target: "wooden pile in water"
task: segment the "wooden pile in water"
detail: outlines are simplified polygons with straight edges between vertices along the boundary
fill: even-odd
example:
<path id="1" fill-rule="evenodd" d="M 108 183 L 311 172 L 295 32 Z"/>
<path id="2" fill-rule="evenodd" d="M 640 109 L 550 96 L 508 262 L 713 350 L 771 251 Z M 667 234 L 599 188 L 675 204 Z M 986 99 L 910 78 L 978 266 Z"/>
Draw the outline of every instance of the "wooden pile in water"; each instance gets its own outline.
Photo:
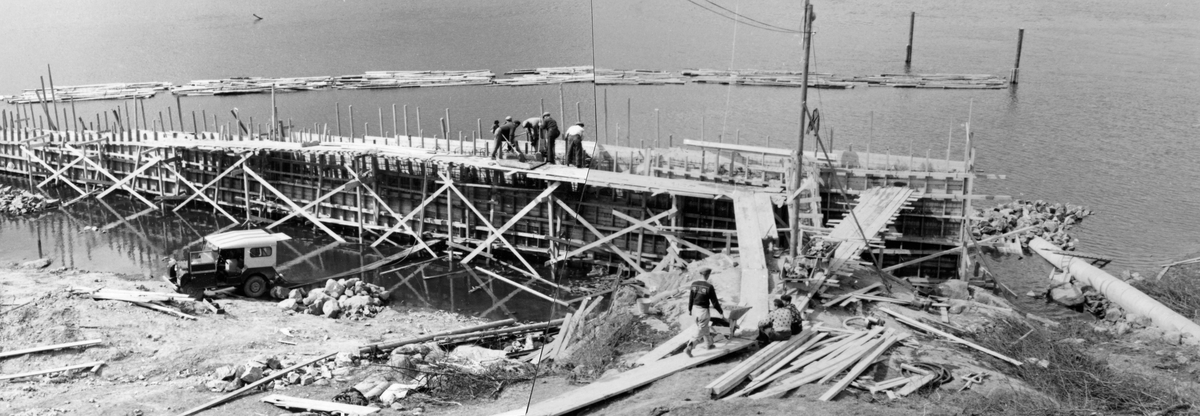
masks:
<path id="1" fill-rule="evenodd" d="M 681 85 L 687 82 L 675 74 L 665 71 L 636 69 L 630 70 L 600 68 L 595 70 L 590 66 L 575 66 L 573 67 L 552 67 L 529 69 L 519 69 L 507 72 L 504 75 L 521 75 L 517 77 L 494 80 L 494 85 L 517 86 L 554 84 L 578 82 L 595 82 L 599 85 Z"/>
<path id="2" fill-rule="evenodd" d="M 369 71 L 361 75 L 351 75 L 334 77 L 334 88 L 341 89 L 369 89 L 442 86 L 483 85 L 490 84 L 495 75 L 489 70 L 463 70 L 461 71 Z"/>
<path id="3" fill-rule="evenodd" d="M 171 87 L 173 83 L 165 82 L 143 82 L 139 83 L 122 83 L 94 84 L 74 86 L 59 86 L 52 89 L 26 89 L 20 94 L 4 98 L 9 104 L 24 104 L 56 101 L 63 102 L 113 99 L 146 98 L 152 97 L 160 90 L 165 90 Z"/>
<path id="4" fill-rule="evenodd" d="M 681 74 L 691 77 L 691 81 L 698 83 L 708 83 L 759 86 L 790 87 L 802 87 L 803 73 L 798 71 L 770 70 L 758 70 L 754 69 L 736 70 L 686 69 Z M 831 74 L 810 72 L 808 82 L 809 88 L 838 89 L 844 89 L 853 88 L 856 84 L 848 82 L 836 81 L 829 79 Z"/>

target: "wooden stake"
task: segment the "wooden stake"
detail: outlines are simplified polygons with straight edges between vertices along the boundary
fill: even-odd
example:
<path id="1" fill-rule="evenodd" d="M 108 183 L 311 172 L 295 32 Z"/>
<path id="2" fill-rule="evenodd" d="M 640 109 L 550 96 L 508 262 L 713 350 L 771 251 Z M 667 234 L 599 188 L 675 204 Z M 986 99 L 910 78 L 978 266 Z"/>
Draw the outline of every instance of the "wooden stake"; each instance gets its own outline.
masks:
<path id="1" fill-rule="evenodd" d="M 1020 61 L 1022 50 L 1024 30 L 1023 28 L 1019 28 L 1018 33 L 1018 38 L 1015 61 L 1014 66 L 1011 72 L 1010 80 L 1010 84 L 1017 84 L 1019 75 Z"/>
<path id="2" fill-rule="evenodd" d="M 910 27 L 908 43 L 906 47 L 906 56 L 905 63 L 906 65 L 911 64 L 912 58 L 913 42 L 915 23 L 915 12 L 911 12 L 910 17 Z"/>

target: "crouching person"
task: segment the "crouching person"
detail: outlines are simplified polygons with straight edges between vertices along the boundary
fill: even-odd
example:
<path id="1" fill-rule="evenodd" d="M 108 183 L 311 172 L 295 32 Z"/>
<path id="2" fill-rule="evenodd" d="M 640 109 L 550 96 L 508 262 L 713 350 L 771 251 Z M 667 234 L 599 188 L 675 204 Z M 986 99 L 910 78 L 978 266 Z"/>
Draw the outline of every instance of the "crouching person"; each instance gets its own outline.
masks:
<path id="1" fill-rule="evenodd" d="M 782 299 L 775 299 L 773 302 L 773 309 L 768 316 L 759 322 L 759 332 L 756 340 L 760 347 L 774 341 L 788 340 L 792 334 L 792 325 L 794 321 L 794 316 L 792 311 Z"/>

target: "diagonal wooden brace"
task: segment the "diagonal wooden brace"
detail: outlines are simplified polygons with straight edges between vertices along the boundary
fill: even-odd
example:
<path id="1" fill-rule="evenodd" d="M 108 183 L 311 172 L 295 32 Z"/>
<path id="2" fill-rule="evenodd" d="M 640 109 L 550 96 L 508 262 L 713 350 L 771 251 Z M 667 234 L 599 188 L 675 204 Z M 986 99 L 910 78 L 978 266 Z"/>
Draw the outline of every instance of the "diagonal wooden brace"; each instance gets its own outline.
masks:
<path id="1" fill-rule="evenodd" d="M 414 217 L 424 210 L 424 207 L 435 200 L 435 199 L 449 188 L 450 184 L 444 184 L 441 188 L 427 197 L 424 201 L 412 210 L 405 216 L 399 219 L 399 223 L 380 236 L 370 247 L 375 247 L 381 243 L 393 233 L 403 230 L 407 234 L 414 236 L 418 242 L 428 250 L 428 248 L 418 235 L 407 224 Z"/>
<path id="2" fill-rule="evenodd" d="M 86 154 L 80 156 L 57 171 L 53 171 L 51 175 L 36 185 L 39 188 L 41 188 L 50 182 L 54 180 L 66 172 L 77 164 L 82 161 L 83 158 L 87 157 Z M 65 179 L 60 180 L 64 182 L 69 182 L 69 180 Z"/>
<path id="3" fill-rule="evenodd" d="M 361 189 L 379 203 L 391 216 L 399 221 L 403 221 L 403 217 L 397 213 L 369 186 L 362 186 Z M 439 256 L 425 243 L 421 237 L 416 233 L 406 224 L 403 231 L 414 238 L 417 246 L 430 254 L 430 256 L 435 258 Z M 349 166 L 343 166 L 352 176 L 357 182 L 363 182 L 361 177 Z M 370 247 L 375 248 L 374 244 Z M 380 240 L 383 241 L 390 241 L 388 240 Z"/>
<path id="4" fill-rule="evenodd" d="M 295 211 L 297 211 L 303 216 L 311 221 L 315 225 L 339 242 L 346 242 L 343 238 L 334 232 L 325 225 L 317 218 L 303 210 L 289 198 L 274 187 L 253 170 L 247 166 L 243 166 L 243 172 L 249 175 L 259 182 L 263 187 L 270 191 L 278 198 L 284 202 Z"/>
<path id="5" fill-rule="evenodd" d="M 25 155 L 31 160 L 43 166 L 47 171 L 52 172 L 56 171 L 51 166 L 40 158 L 39 158 L 26 146 L 22 145 L 20 148 Z M 67 185 L 78 192 L 82 195 L 87 195 L 89 194 L 78 187 L 70 181 L 64 181 Z M 37 186 L 41 188 L 42 184 Z"/>
<path id="6" fill-rule="evenodd" d="M 465 206 L 478 217 L 480 221 L 493 235 L 497 235 L 502 244 L 507 247 L 528 270 L 530 276 L 540 277 L 537 273 L 537 271 L 522 255 L 487 219 L 487 217 L 483 216 L 473 204 L 453 185 L 453 181 L 444 173 L 439 171 L 438 173 L 446 184 L 450 184 L 450 190 L 458 196 L 463 201 Z"/>
<path id="7" fill-rule="evenodd" d="M 656 234 L 661 235 L 669 239 L 675 238 L 660 228 L 661 224 L 657 219 L 646 220 L 647 225 L 641 226 Z M 713 252 L 695 244 L 687 241 L 681 238 L 677 238 L 675 241 L 694 250 L 698 251 L 708 256 L 714 256 Z M 637 222 L 638 220 L 628 215 L 614 209 L 613 214 L 617 217 L 631 223 Z M 658 226 L 647 224 L 651 222 L 660 225 Z"/>
<path id="8" fill-rule="evenodd" d="M 306 212 L 312 207 L 344 190 L 352 189 L 360 184 L 360 182 L 356 180 L 352 180 L 344 184 L 319 197 L 302 207 L 301 210 Z M 266 226 L 265 229 L 271 229 L 279 225 L 296 216 L 300 215 L 300 211 L 295 211 L 282 218 Z"/>
<path id="9" fill-rule="evenodd" d="M 557 199 L 555 200 L 564 211 L 573 217 L 582 225 L 591 232 L 599 239 L 604 238 L 603 234 L 561 200 Z M 610 242 L 606 244 L 610 251 L 616 254 L 620 257 L 636 271 L 640 274 L 644 272 L 640 264 L 630 255 L 626 252 L 620 249 Z"/>
<path id="10" fill-rule="evenodd" d="M 473 251 L 463 258 L 460 262 L 466 264 L 485 249 L 505 232 L 536 207 L 545 198 L 554 192 L 560 184 L 559 182 L 553 182 L 546 189 L 537 196 L 525 207 L 506 222 L 502 227 L 495 231 L 484 241 Z"/>
<path id="11" fill-rule="evenodd" d="M 643 221 L 628 221 L 633 224 L 626 228 L 592 242 L 585 246 L 576 249 L 566 254 L 550 260 L 546 263 L 548 265 L 569 258 L 606 243 L 616 238 L 644 227 L 648 227 L 650 223 L 670 215 L 676 212 L 676 208 L 672 208 Z M 619 213 L 614 210 L 614 214 Z"/>
<path id="12" fill-rule="evenodd" d="M 96 195 L 96 198 L 102 198 L 113 191 L 123 188 L 132 193 L 137 193 L 134 189 L 125 183 L 134 179 L 141 173 L 159 163 L 163 159 L 157 158 L 151 158 L 148 162 L 127 175 L 122 179 Z"/>
<path id="13" fill-rule="evenodd" d="M 120 184 L 121 180 L 112 175 L 109 171 L 97 163 L 88 158 L 84 158 L 83 161 L 96 168 L 98 172 L 112 180 L 115 183 Z M 131 193 L 130 194 L 137 198 L 150 207 L 154 207 L 157 208 L 158 206 L 128 186 L 123 185 L 121 186 Z M 81 152 L 81 151 L 68 145 L 63 144 L 69 149 L 74 152 Z"/>
<path id="14" fill-rule="evenodd" d="M 212 199 L 207 196 L 202 190 L 204 188 L 198 188 L 189 180 L 169 165 L 162 165 L 170 172 L 181 182 L 194 191 L 193 196 L 198 196 L 202 199 L 210 204 L 218 211 L 235 223 L 242 223 L 238 219 L 226 211 Z M 185 205 L 181 204 L 171 211 L 176 212 Z"/>
<path id="15" fill-rule="evenodd" d="M 197 189 L 194 185 L 187 181 L 185 177 L 176 171 L 172 170 L 175 175 L 189 185 L 196 193 L 191 195 L 179 204 L 173 211 L 177 211 L 181 209 L 194 199 L 200 196 L 216 206 L 216 203 L 211 201 L 204 193 L 205 190 L 217 183 L 226 176 L 245 163 L 253 154 L 246 154 L 239 160 L 227 168 L 213 179 Z M 235 223 L 238 220 L 234 219 Z"/>

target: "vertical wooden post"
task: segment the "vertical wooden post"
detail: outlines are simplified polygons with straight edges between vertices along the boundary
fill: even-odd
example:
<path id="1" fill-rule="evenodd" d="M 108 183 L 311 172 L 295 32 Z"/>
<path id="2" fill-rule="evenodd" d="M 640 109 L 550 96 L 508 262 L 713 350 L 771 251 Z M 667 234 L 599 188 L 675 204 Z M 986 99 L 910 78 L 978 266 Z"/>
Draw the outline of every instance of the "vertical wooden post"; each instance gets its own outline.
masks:
<path id="1" fill-rule="evenodd" d="M 353 105 L 348 105 L 349 120 L 350 130 L 350 142 L 353 142 L 355 135 L 354 121 L 353 112 Z"/>
<path id="2" fill-rule="evenodd" d="M 627 98 L 627 145 L 632 147 L 631 129 L 631 98 Z"/>
<path id="3" fill-rule="evenodd" d="M 607 89 L 605 89 L 604 98 L 604 130 L 603 143 L 607 145 L 608 139 L 608 106 L 607 93 Z"/>
<path id="4" fill-rule="evenodd" d="M 576 102 L 575 104 L 577 112 L 577 123 L 582 121 L 580 102 Z"/>
<path id="5" fill-rule="evenodd" d="M 70 101 L 71 106 L 71 110 L 72 118 L 75 123 L 75 128 L 74 130 L 78 132 L 82 132 L 79 122 L 80 120 L 77 115 L 75 105 L 75 99 Z"/>
<path id="6" fill-rule="evenodd" d="M 335 101 L 335 114 L 337 129 L 337 133 L 339 137 L 342 135 L 342 131 L 340 117 L 340 103 Z"/>
<path id="7" fill-rule="evenodd" d="M 905 64 L 911 64 L 912 58 L 913 43 L 915 22 L 915 12 L 911 12 L 910 17 L 910 30 L 908 44 L 906 47 L 906 55 Z"/>
<path id="8" fill-rule="evenodd" d="M 396 106 L 394 103 L 391 108 L 392 112 L 393 120 L 393 135 L 396 140 L 398 145 L 399 132 L 398 127 L 398 123 L 396 113 Z"/>
<path id="9" fill-rule="evenodd" d="M 385 137 L 384 132 L 384 128 L 383 117 L 382 108 L 378 108 L 379 135 L 381 137 Z"/>
<path id="10" fill-rule="evenodd" d="M 1018 38 L 1015 61 L 1014 66 L 1011 73 L 1010 80 L 1010 84 L 1017 84 L 1018 80 L 1023 41 L 1024 29 L 1019 27 L 1018 34 Z"/>
<path id="11" fill-rule="evenodd" d="M 421 127 L 419 106 L 415 107 L 416 119 L 416 123 L 417 135 L 419 136 L 422 149 L 425 147 L 425 142 L 423 134 Z"/>
<path id="12" fill-rule="evenodd" d="M 182 131 L 185 129 L 184 125 L 184 121 L 182 117 L 182 113 L 181 100 L 180 95 L 175 95 L 176 102 L 177 116 L 179 123 L 179 130 Z M 194 115 L 193 118 L 194 120 Z"/>
<path id="13" fill-rule="evenodd" d="M 144 100 L 140 99 L 137 101 L 139 102 L 141 107 L 142 123 L 143 129 L 148 129 L 148 124 L 146 114 L 146 110 Z"/>
<path id="14" fill-rule="evenodd" d="M 448 141 L 448 148 L 449 146 L 449 141 L 450 137 L 448 133 L 452 131 L 450 113 L 448 107 L 445 110 L 445 127 L 446 137 Z"/>
<path id="15" fill-rule="evenodd" d="M 445 137 L 447 141 L 447 153 L 450 149 L 450 138 L 446 128 L 445 118 L 439 118 L 439 127 L 441 128 L 443 137 Z M 440 142 L 434 141 L 439 145 L 436 147 L 440 147 Z"/>
<path id="16" fill-rule="evenodd" d="M 654 109 L 656 120 L 656 133 L 654 145 L 658 148 L 661 134 L 661 122 L 659 109 Z"/>
<path id="17" fill-rule="evenodd" d="M 559 84 L 560 106 L 560 115 L 565 122 L 566 118 L 565 107 L 564 101 L 563 84 L 561 83 Z"/>
<path id="18" fill-rule="evenodd" d="M 58 111 L 56 93 L 54 86 L 53 78 L 51 68 L 49 64 L 47 66 L 48 76 L 50 87 L 50 99 L 52 103 L 55 112 L 54 116 L 55 118 L 55 126 L 63 127 L 58 118 Z"/>
<path id="19" fill-rule="evenodd" d="M 806 131 L 805 121 L 807 114 L 807 96 L 809 69 L 809 58 L 811 46 L 811 25 L 813 20 L 812 7 L 809 0 L 805 0 L 804 7 L 805 8 L 803 21 L 804 25 L 804 47 L 802 63 L 801 106 L 799 129 L 799 136 L 800 145 L 794 153 L 792 171 L 787 192 L 789 209 L 789 223 L 790 227 L 789 242 L 789 254 L 793 259 L 798 256 L 801 237 L 799 226 L 799 204 L 797 199 L 789 197 L 795 194 L 800 185 L 803 159 L 803 142 Z"/>

